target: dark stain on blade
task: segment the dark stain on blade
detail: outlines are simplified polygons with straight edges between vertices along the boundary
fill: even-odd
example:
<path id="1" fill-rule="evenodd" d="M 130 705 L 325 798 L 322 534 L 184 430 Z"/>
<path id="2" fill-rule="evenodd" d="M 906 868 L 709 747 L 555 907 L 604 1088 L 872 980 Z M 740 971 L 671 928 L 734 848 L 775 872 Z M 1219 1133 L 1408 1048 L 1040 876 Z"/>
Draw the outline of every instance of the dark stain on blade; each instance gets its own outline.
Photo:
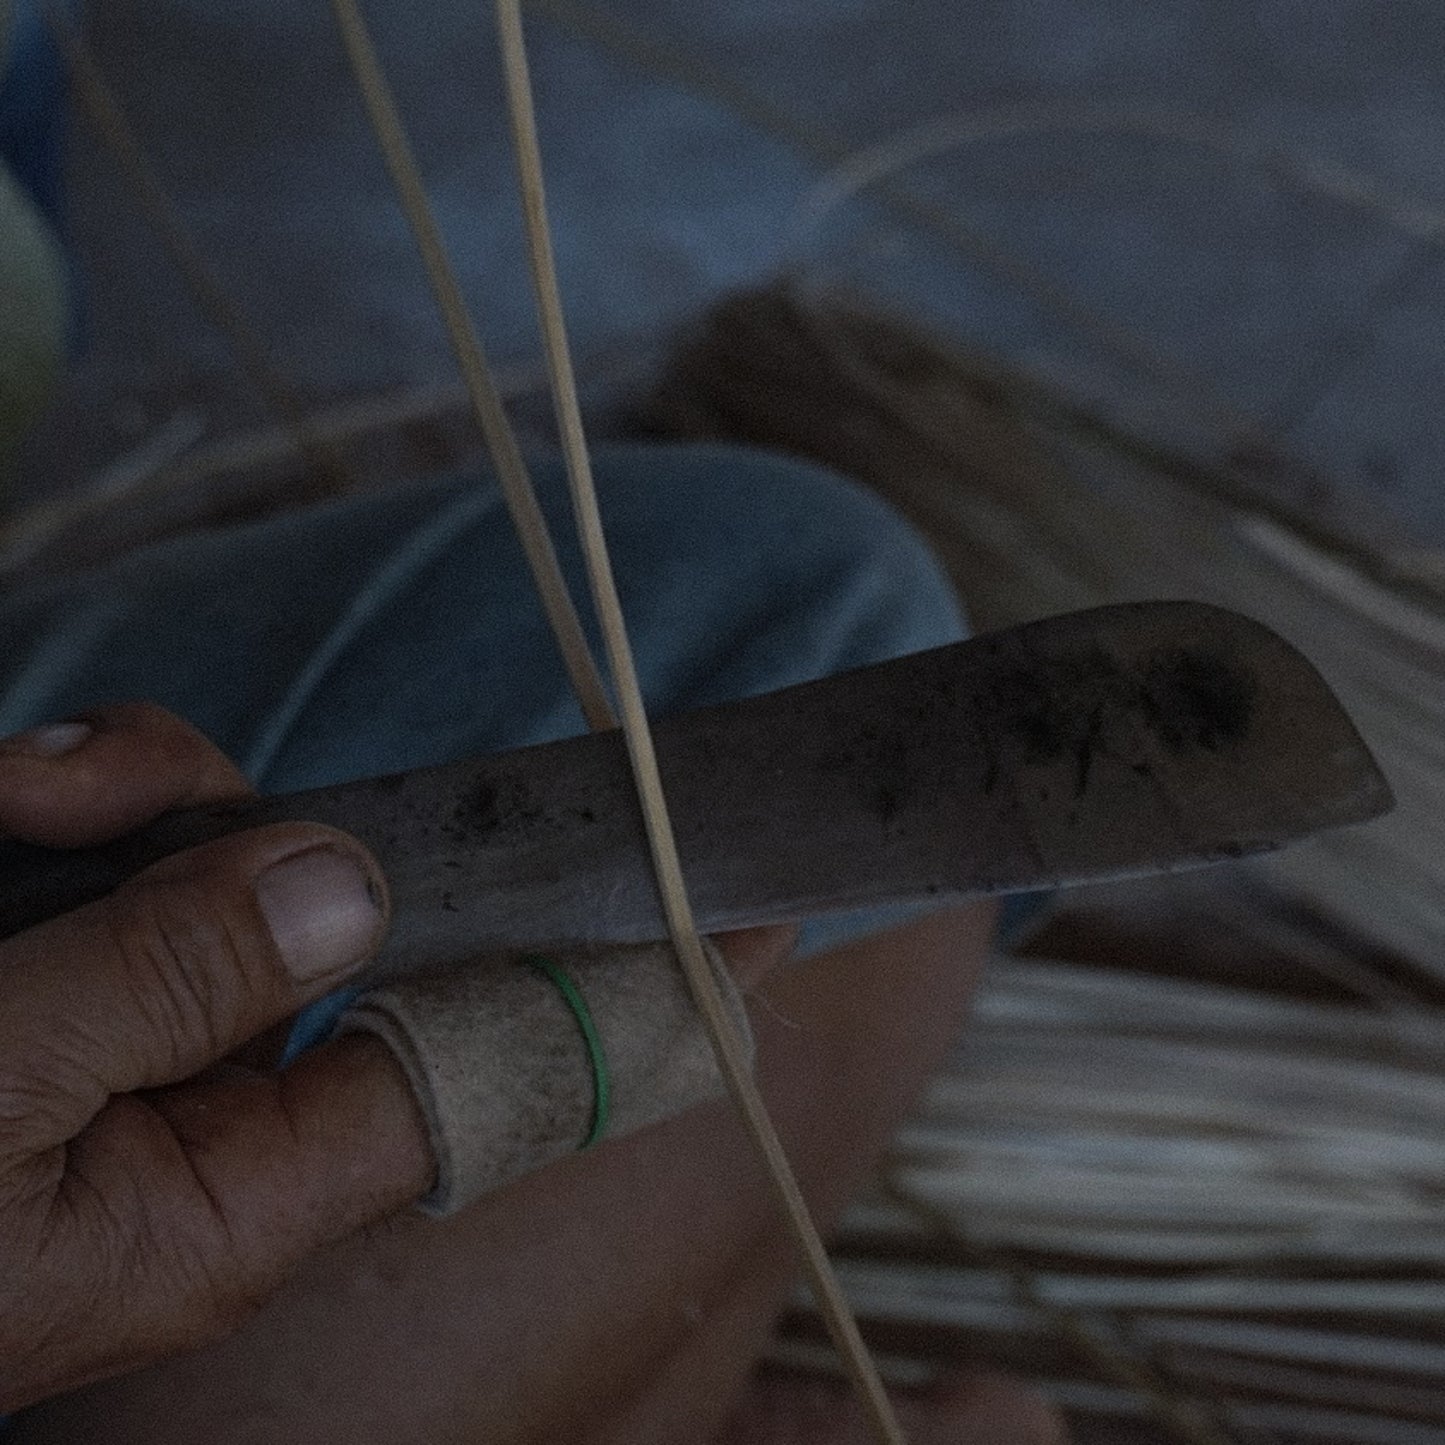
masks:
<path id="1" fill-rule="evenodd" d="M 1073 754 L 1080 792 L 1086 788 L 1093 755 L 1115 722 L 1126 716 L 1138 717 L 1170 752 L 1179 753 L 1196 747 L 1215 752 L 1242 739 L 1248 733 L 1258 689 L 1252 672 L 1207 649 L 1179 647 L 1159 650 L 1144 660 L 1138 672 L 1123 667 L 1101 650 L 1093 649 L 1003 673 L 983 694 L 983 723 L 1001 731 L 1021 746 L 1026 761 L 1045 763 Z"/>
<path id="2" fill-rule="evenodd" d="M 1184 645 L 1158 649 L 1129 667 L 1101 648 L 1085 647 L 1063 655 L 1036 659 L 1029 666 L 1007 665 L 990 678 L 976 678 L 970 721 L 985 758 L 984 792 L 992 792 L 1000 774 L 1000 746 L 1013 745 L 1026 765 L 1051 765 L 1064 758 L 1071 762 L 1075 798 L 1086 795 L 1099 757 L 1121 754 L 1139 776 L 1151 776 L 1152 768 L 1126 740 L 1141 728 L 1176 757 L 1197 749 L 1215 753 L 1241 742 L 1249 733 L 1257 704 L 1259 681 L 1250 669 L 1216 650 Z"/>
<path id="3" fill-rule="evenodd" d="M 568 801 L 546 796 L 524 778 L 482 780 L 455 804 L 442 826 L 442 833 L 453 843 L 504 847 L 521 846 L 547 838 L 569 834 L 598 823 L 598 810 L 590 803 Z"/>
<path id="4" fill-rule="evenodd" d="M 840 740 L 841 745 L 827 748 L 817 755 L 816 766 L 822 774 L 842 776 L 850 789 L 866 800 L 887 831 L 902 808 L 909 806 L 919 782 L 920 759 L 917 733 L 928 729 L 933 706 L 914 706 L 907 717 L 892 718 L 884 725 L 868 720 Z"/>
<path id="5" fill-rule="evenodd" d="M 979 690 L 976 734 L 987 740 L 985 792 L 991 792 L 999 772 L 998 740 L 1006 740 L 1019 749 L 1026 764 L 1047 765 L 1065 757 L 1072 759 L 1075 797 L 1087 792 L 1095 758 L 1106 743 L 1114 720 L 1139 705 L 1140 684 L 1103 649 L 1086 648 L 1061 657 L 1039 659 L 1027 667 L 1009 666 Z"/>
<path id="6" fill-rule="evenodd" d="M 1178 647 L 1158 650 L 1147 663 L 1144 671 L 1141 704 L 1145 717 L 1165 747 L 1177 755 L 1194 746 L 1217 752 L 1246 736 L 1254 711 L 1259 686 L 1254 675 L 1233 661 L 1203 648 Z"/>
<path id="7" fill-rule="evenodd" d="M 1077 805 L 1095 791 L 1106 759 L 1126 769 L 1131 777 L 1152 780 L 1159 757 L 1222 752 L 1247 739 L 1258 706 L 1259 682 L 1252 668 L 1228 649 L 1189 640 L 1130 651 L 1084 638 L 1060 648 L 972 648 L 966 669 L 946 650 L 909 660 L 909 674 L 893 663 L 844 707 L 833 707 L 807 720 L 821 743 L 811 762 L 820 777 L 836 779 L 876 821 L 883 838 L 910 838 L 916 812 L 925 800 L 966 786 L 991 797 L 1007 782 L 1030 811 L 1042 808 L 1071 824 L 1081 816 Z M 962 739 L 965 758 L 971 752 L 978 771 L 965 783 L 957 774 Z"/>
<path id="8" fill-rule="evenodd" d="M 454 842 L 498 842 L 520 836 L 536 827 L 542 820 L 542 810 L 534 800 L 526 783 L 514 779 L 498 782 L 484 781 L 471 793 L 458 801 L 444 830 Z"/>

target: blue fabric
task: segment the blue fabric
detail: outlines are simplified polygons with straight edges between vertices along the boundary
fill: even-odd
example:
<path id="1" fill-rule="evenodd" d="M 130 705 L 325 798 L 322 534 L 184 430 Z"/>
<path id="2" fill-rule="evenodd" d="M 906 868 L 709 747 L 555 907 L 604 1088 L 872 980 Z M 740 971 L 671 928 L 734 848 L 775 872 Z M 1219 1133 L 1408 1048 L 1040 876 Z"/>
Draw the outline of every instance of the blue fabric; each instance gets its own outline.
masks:
<path id="1" fill-rule="evenodd" d="M 35 0 L 15 0 L 8 58 L 0 55 L 0 158 L 58 231 L 62 218 L 62 165 L 66 123 L 64 66 Z M 78 11 L 78 0 L 68 0 L 61 8 Z"/>
<path id="2" fill-rule="evenodd" d="M 238 760 L 262 791 L 292 790 L 571 735 L 584 729 L 496 486 L 461 476 L 342 501 L 256 525 L 199 535 L 139 551 L 96 574 L 35 584 L 0 598 L 0 732 L 118 698 L 150 697 L 191 720 Z M 596 465 L 604 515 L 647 701 L 656 713 L 747 695 L 956 638 L 963 624 L 946 579 L 915 533 L 877 497 L 819 468 L 728 447 L 646 448 L 604 450 Z M 572 589 L 586 597 L 560 469 L 549 461 L 536 468 L 540 494 Z"/>
<path id="3" fill-rule="evenodd" d="M 38 584 L 0 601 L 0 733 L 123 698 L 150 697 L 189 719 L 236 759 L 261 791 L 284 791 L 416 767 L 574 734 L 584 726 L 541 612 L 499 491 L 492 481 L 464 475 L 330 504 L 279 519 L 151 547 L 84 579 Z M 602 507 L 647 703 L 657 713 L 753 694 L 956 639 L 964 624 L 946 577 L 916 534 L 877 496 L 814 466 L 727 446 L 613 448 L 595 460 Z M 548 461 L 535 468 L 540 495 L 574 596 L 586 596 L 561 467 Z M 805 952 L 903 920 L 911 910 L 814 921 L 804 931 Z M 338 996 L 308 1011 L 293 1034 L 292 1052 L 325 1036 L 347 999 Z"/>
<path id="4" fill-rule="evenodd" d="M 41 15 L 38 0 L 13 0 L 8 52 L 0 53 L 0 169 L 8 170 L 51 226 L 67 275 L 71 305 L 67 344 L 73 350 L 82 339 L 84 318 L 84 285 L 65 242 L 64 205 L 64 148 L 68 129 L 67 84 L 63 59 Z M 82 0 L 58 0 L 59 8 L 77 18 L 82 10 Z"/>

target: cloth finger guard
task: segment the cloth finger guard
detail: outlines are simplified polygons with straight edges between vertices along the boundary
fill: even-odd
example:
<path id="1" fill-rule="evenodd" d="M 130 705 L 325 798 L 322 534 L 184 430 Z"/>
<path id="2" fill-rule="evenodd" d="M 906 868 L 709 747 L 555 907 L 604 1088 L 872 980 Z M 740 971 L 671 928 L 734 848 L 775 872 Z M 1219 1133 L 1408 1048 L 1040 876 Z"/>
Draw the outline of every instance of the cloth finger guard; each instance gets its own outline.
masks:
<path id="1" fill-rule="evenodd" d="M 341 1017 L 338 1032 L 368 1032 L 383 1040 L 400 1062 L 425 1117 L 437 1166 L 435 1185 L 418 1207 L 435 1217 L 447 1216 L 502 1185 L 604 1138 L 621 1136 L 724 1093 L 711 1045 L 668 945 L 660 944 L 479 959 L 471 969 L 415 977 L 365 994 Z M 752 1039 L 742 1001 L 712 943 L 707 952 L 733 1018 L 751 1049 Z"/>

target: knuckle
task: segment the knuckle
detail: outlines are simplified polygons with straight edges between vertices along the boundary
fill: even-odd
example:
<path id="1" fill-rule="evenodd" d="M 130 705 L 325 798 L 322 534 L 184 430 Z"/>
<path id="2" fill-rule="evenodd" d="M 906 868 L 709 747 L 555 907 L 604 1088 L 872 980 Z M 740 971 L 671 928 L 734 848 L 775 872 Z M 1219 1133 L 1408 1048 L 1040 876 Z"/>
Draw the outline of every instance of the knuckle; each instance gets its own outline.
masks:
<path id="1" fill-rule="evenodd" d="M 152 1232 L 148 1252 L 160 1284 L 158 1296 L 170 1302 L 166 1309 L 176 1333 L 193 1343 L 223 1337 L 242 1325 L 284 1282 L 291 1256 L 277 1250 L 274 1238 L 261 1247 L 253 1229 L 237 1228 L 224 1203 L 204 1190 L 205 1198 L 183 1223 L 171 1218 L 164 1232 Z"/>
<path id="2" fill-rule="evenodd" d="M 147 700 L 137 700 L 114 704 L 99 710 L 100 716 L 105 716 L 118 725 L 127 727 L 137 731 L 158 732 L 169 732 L 185 728 L 185 724 L 176 715 L 157 703 Z"/>
<path id="3" fill-rule="evenodd" d="M 115 734 L 129 734 L 151 747 L 158 734 L 163 738 L 180 726 L 178 718 L 154 702 L 137 700 L 108 704 L 90 710 L 85 716 L 104 732 Z"/>
<path id="4" fill-rule="evenodd" d="M 197 1252 L 176 1251 L 167 1263 L 168 1286 L 164 1297 L 175 1302 L 168 1310 L 170 1328 L 188 1344 L 197 1344 L 225 1337 L 245 1322 L 275 1289 L 269 1281 L 261 1282 L 228 1253 L 204 1255 Z"/>
<path id="5" fill-rule="evenodd" d="M 109 1368 L 132 1369 L 233 1333 L 272 1292 L 271 1281 L 253 1280 L 235 1250 L 223 1220 L 212 1217 L 208 1205 L 178 1211 L 158 1207 L 155 1200 L 104 1195 L 85 1179 L 69 1172 L 46 1224 L 27 1252 L 32 1267 L 17 1283 L 17 1298 L 34 1357 L 49 1364 L 33 1373 L 54 1376 L 44 1394 L 73 1383 L 74 1365 L 86 1374 L 98 1362 Z M 0 1320 L 8 1314 L 5 1284 L 0 1280 Z M 7 1345 L 0 1327 L 0 1353 Z"/>
<path id="6" fill-rule="evenodd" d="M 11 1182 L 4 1174 L 18 1161 L 28 1161 L 35 1150 L 47 1147 L 66 1136 L 69 1120 L 68 1101 L 63 1087 L 58 1087 L 55 1077 L 44 1076 L 32 1068 L 0 1067 L 0 1218 L 4 1218 L 10 1199 L 8 1188 Z"/>
<path id="7" fill-rule="evenodd" d="M 253 1015 L 260 997 L 272 995 L 277 969 L 254 927 L 249 926 L 239 910 L 207 897 L 203 889 L 177 882 L 140 880 L 120 889 L 102 904 L 110 952 L 121 973 L 125 996 L 153 1046 L 161 1050 L 154 1063 L 168 1069 L 204 1049 L 208 1057 L 218 1057 L 226 1048 L 235 1020 Z"/>

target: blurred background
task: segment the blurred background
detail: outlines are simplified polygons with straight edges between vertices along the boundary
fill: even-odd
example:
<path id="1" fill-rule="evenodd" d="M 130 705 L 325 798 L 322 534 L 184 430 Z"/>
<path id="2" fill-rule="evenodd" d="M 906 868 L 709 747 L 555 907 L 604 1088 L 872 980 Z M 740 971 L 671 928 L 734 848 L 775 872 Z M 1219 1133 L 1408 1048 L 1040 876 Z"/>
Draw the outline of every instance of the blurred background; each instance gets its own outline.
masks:
<path id="1" fill-rule="evenodd" d="M 1423 1443 L 1445 1439 L 1445 1028 L 1445 730 L 1445 426 L 1445 10 L 1425 0 L 1173 0 L 908 0 L 533 0 L 526 6 L 559 266 L 594 435 L 729 435 L 817 456 L 890 494 L 931 535 L 981 626 L 1137 596 L 1194 596 L 1258 615 L 1306 650 L 1344 697 L 1401 796 L 1394 818 L 1261 864 L 1068 898 L 999 961 L 968 1039 L 843 1239 L 844 1277 L 899 1379 L 964 1350 L 1033 1375 L 1073 1412 L 1086 1439 Z M 109 0 L 86 11 L 64 154 L 64 235 L 74 301 L 68 372 L 16 467 L 0 579 L 66 571 L 158 535 L 459 464 L 481 454 L 441 326 L 325 5 L 259 0 Z M 528 437 L 544 446 L 550 431 L 488 6 L 374 0 L 367 8 L 463 286 Z M 32 79 L 59 60 L 35 2 L 21 0 L 15 18 Z M 778 1350 L 792 1362 L 828 1368 L 802 1306 Z M 341 463 L 323 476 L 296 446 L 296 415 Z"/>
<path id="2" fill-rule="evenodd" d="M 576 346 L 609 374 L 725 291 L 794 266 L 838 272 L 1090 401 L 1226 454 L 1269 447 L 1287 455 L 1303 500 L 1372 527 L 1388 517 L 1415 544 L 1445 540 L 1445 497 L 1434 483 L 1445 443 L 1437 419 L 1438 334 L 1445 312 L 1441 57 L 1445 16 L 1426 0 L 1385 3 L 946 3 L 833 0 L 703 7 L 686 0 L 538 0 L 531 38 L 560 267 Z M 196 242 L 295 388 L 315 400 L 451 378 L 447 347 L 324 5 L 112 0 L 88 16 L 92 43 Z M 193 406 L 210 430 L 255 418 L 224 340 L 199 319 L 112 163 L 82 129 L 71 152 L 69 225 L 84 291 L 80 346 L 61 423 L 41 438 L 27 475 L 38 485 L 82 476 Z M 495 357 L 525 363 L 537 355 L 496 55 L 484 7 L 438 0 L 423 6 L 373 5 L 370 18 L 426 172 L 444 232 Z M 942 212 L 942 226 L 900 213 L 876 184 L 857 198 L 830 198 L 827 179 L 879 143 L 895 145 L 884 180 Z"/>

